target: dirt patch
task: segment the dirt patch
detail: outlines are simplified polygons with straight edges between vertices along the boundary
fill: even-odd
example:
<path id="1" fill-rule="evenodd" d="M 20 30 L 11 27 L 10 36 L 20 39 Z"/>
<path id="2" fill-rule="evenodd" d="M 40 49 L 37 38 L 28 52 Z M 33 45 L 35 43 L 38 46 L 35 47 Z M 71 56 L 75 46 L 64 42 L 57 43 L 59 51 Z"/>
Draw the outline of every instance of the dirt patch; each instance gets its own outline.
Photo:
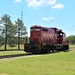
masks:
<path id="1" fill-rule="evenodd" d="M 9 75 L 7 74 L 0 74 L 1 75 Z"/>

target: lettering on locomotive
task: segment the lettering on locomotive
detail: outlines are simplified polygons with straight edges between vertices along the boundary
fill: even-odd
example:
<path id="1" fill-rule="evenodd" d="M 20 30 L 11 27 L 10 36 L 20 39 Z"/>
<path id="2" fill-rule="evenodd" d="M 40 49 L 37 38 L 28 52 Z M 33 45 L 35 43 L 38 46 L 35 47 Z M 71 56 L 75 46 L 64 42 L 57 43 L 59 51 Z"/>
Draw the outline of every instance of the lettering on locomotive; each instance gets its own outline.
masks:
<path id="1" fill-rule="evenodd" d="M 54 35 L 51 34 L 43 33 L 43 37 L 44 36 L 50 37 Z"/>

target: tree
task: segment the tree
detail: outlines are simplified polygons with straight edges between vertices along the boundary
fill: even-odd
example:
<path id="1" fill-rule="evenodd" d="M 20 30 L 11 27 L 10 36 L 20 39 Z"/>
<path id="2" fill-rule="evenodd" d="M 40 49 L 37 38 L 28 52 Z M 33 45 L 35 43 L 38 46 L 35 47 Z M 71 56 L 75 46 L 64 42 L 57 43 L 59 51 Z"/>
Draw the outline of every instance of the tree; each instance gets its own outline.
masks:
<path id="1" fill-rule="evenodd" d="M 7 44 L 10 46 L 14 46 L 14 42 L 16 44 L 18 44 L 18 49 L 20 49 L 20 43 L 21 45 L 24 40 L 22 39 L 24 39 L 26 34 L 27 34 L 26 27 L 24 25 L 23 21 L 18 18 L 16 22 L 15 20 L 15 26 L 13 23 L 10 19 L 10 16 L 6 14 L 4 15 L 2 16 L 4 17 L 1 17 L 2 26 L 0 26 L 0 34 L 1 38 L 0 37 L 0 42 L 1 44 L 1 40 L 3 37 L 5 41 L 4 40 L 5 47 L 5 51 L 7 48 Z M 18 37 L 18 38 L 17 39 L 17 37 Z"/>
<path id="2" fill-rule="evenodd" d="M 5 41 L 4 43 L 4 38 L 1 34 L 0 36 L 0 48 L 3 44 L 4 46 Z"/>
<path id="3" fill-rule="evenodd" d="M 67 41 L 68 40 L 70 44 L 75 44 L 75 36 L 73 35 L 71 35 L 67 37 Z"/>
<path id="4" fill-rule="evenodd" d="M 0 46 L 4 45 L 5 41 L 4 40 L 4 36 L 2 34 L 3 28 L 3 24 L 0 24 Z"/>
<path id="5" fill-rule="evenodd" d="M 4 34 L 5 32 L 5 51 L 7 47 L 7 45 L 6 47 L 7 43 L 7 27 L 10 23 L 11 19 L 10 21 L 10 16 L 6 14 L 4 15 L 3 15 L 2 19 L 1 17 L 4 27 L 5 25 L 3 32 Z"/>
<path id="6" fill-rule="evenodd" d="M 8 38 L 8 42 L 9 46 L 13 47 L 16 46 L 17 42 L 16 44 L 16 36 L 15 38 L 16 34 L 16 27 L 11 21 L 11 24 L 9 25 L 7 34 Z"/>
<path id="7" fill-rule="evenodd" d="M 9 46 L 13 46 L 16 45 L 16 38 L 15 40 L 16 32 L 16 27 L 12 22 L 10 19 L 10 16 L 6 14 L 5 15 L 4 14 L 2 18 L 1 18 L 4 26 L 3 27 L 1 34 L 4 35 L 5 41 L 5 51 L 7 48 L 7 43 Z M 15 43 L 15 44 L 14 45 L 14 43 Z"/>
<path id="8" fill-rule="evenodd" d="M 21 40 L 22 36 L 26 35 L 27 34 L 26 30 L 26 26 L 25 28 L 23 21 L 18 18 L 16 22 L 15 20 L 15 24 L 17 28 L 17 32 L 18 40 L 18 49 L 20 49 Z"/>

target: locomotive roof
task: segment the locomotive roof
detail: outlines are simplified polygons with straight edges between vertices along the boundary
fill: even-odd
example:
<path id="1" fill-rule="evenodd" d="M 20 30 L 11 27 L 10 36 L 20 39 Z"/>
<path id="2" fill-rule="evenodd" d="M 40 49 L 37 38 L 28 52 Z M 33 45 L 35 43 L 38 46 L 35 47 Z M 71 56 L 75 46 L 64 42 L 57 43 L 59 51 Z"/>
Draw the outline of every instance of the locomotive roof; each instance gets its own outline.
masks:
<path id="1" fill-rule="evenodd" d="M 54 32 L 58 32 L 56 33 L 61 32 L 64 34 L 64 32 L 62 30 L 55 27 L 49 27 L 49 28 L 38 25 L 33 25 L 35 26 L 31 26 L 31 28 L 38 28 L 36 27 L 41 28 L 52 29 L 56 31 Z"/>
<path id="2" fill-rule="evenodd" d="M 41 26 L 37 25 L 33 25 L 35 26 L 31 26 L 31 28 L 34 27 L 40 27 L 41 29 Z"/>
<path id="3" fill-rule="evenodd" d="M 59 30 L 59 29 L 55 27 L 51 27 L 47 28 L 49 27 L 45 27 L 38 25 L 33 25 L 35 26 L 31 26 L 31 28 L 35 27 L 44 28 L 50 29 Z"/>

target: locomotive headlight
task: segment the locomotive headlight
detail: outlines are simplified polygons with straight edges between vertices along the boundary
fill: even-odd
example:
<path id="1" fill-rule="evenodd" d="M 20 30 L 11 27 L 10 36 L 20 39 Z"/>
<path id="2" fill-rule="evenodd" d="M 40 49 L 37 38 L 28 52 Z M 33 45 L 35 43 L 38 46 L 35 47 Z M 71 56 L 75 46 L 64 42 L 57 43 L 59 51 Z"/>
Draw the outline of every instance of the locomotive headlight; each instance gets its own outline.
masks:
<path id="1" fill-rule="evenodd" d="M 62 36 L 62 33 L 60 33 L 60 36 Z"/>

